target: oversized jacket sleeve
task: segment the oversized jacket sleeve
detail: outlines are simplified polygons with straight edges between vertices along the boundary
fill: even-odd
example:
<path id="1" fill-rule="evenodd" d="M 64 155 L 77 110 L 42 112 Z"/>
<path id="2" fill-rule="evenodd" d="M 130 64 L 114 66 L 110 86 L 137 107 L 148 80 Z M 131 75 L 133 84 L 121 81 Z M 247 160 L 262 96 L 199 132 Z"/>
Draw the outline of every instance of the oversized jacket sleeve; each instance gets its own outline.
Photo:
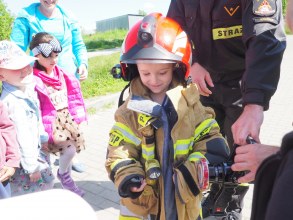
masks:
<path id="1" fill-rule="evenodd" d="M 270 4 L 275 4 L 276 12 L 270 16 L 260 16 L 253 13 L 253 7 L 257 1 L 243 0 L 242 5 L 243 40 L 246 47 L 245 57 L 246 59 L 245 66 L 245 70 L 242 80 L 243 104 L 258 104 L 264 107 L 265 111 L 269 106 L 269 102 L 271 97 L 276 91 L 280 75 L 280 67 L 283 55 L 286 45 L 286 41 L 285 37 L 282 10 L 282 1 L 278 0 L 270 1 Z"/>
<path id="2" fill-rule="evenodd" d="M 188 143 L 189 148 L 187 152 L 199 152 L 204 155 L 209 157 L 210 163 L 219 163 L 225 161 L 228 155 L 228 147 L 226 141 L 221 135 L 219 126 L 215 119 L 215 114 L 212 108 L 205 107 L 201 104 L 200 99 L 199 92 L 195 84 L 190 84 L 187 89 L 182 89 L 180 93 L 177 88 L 167 92 L 168 96 L 171 97 L 173 103 L 176 103 L 176 106 L 181 106 L 176 109 L 178 116 L 178 121 L 172 130 L 172 136 L 175 141 L 175 146 L 181 146 L 177 154 L 177 147 L 175 149 L 175 156 L 181 161 L 180 155 L 184 156 L 181 150 L 187 147 L 184 143 Z M 179 93 L 180 99 L 176 98 Z"/>
<path id="3" fill-rule="evenodd" d="M 0 113 L 1 117 L 0 124 L 0 132 L 1 138 L 6 143 L 1 143 L 1 148 L 6 148 L 4 149 L 0 149 L 0 152 L 6 154 L 4 155 L 0 155 L 0 159 L 2 160 L 3 158 L 3 161 L 1 161 L 0 168 L 1 170 L 1 165 L 12 167 L 19 167 L 20 163 L 20 154 L 18 142 L 17 143 L 16 131 L 12 121 L 9 118 L 6 107 L 4 106 L 2 102 L 0 102 Z"/>
<path id="4" fill-rule="evenodd" d="M 129 124 L 129 120 L 125 120 L 124 116 L 128 118 L 129 115 L 121 109 L 125 106 L 123 105 L 115 112 L 115 123 L 112 128 L 110 132 L 110 138 L 108 147 L 106 163 L 105 165 L 110 178 L 114 183 L 118 190 L 122 188 L 122 184 L 134 177 L 145 177 L 145 173 L 141 163 L 139 162 L 141 151 L 141 140 L 135 133 L 132 125 Z M 130 115 L 131 113 L 128 111 Z"/>
<path id="5" fill-rule="evenodd" d="M 177 130 L 173 134 L 176 140 L 175 154 L 177 159 L 180 163 L 175 164 L 175 185 L 177 194 L 183 203 L 187 203 L 193 199 L 197 199 L 201 189 L 201 184 L 199 180 L 199 171 L 198 166 L 202 158 L 203 159 L 207 159 L 210 164 L 217 164 L 226 161 L 228 158 L 229 152 L 227 144 L 225 140 L 220 133 L 220 129 L 219 126 L 215 120 L 215 113 L 211 108 L 205 107 L 202 105 L 199 99 L 199 93 L 195 85 L 191 84 L 188 89 L 182 90 L 182 97 L 177 104 L 180 106 L 177 111 L 178 115 L 178 119 L 181 123 L 177 123 L 173 128 Z M 183 155 L 182 150 L 185 149 L 184 145 L 188 145 L 188 155 Z M 175 89 L 173 94 L 168 91 L 169 98 L 171 96 L 175 97 Z M 182 141 L 177 137 L 183 137 L 187 135 Z M 180 151 L 177 151 L 178 146 Z"/>

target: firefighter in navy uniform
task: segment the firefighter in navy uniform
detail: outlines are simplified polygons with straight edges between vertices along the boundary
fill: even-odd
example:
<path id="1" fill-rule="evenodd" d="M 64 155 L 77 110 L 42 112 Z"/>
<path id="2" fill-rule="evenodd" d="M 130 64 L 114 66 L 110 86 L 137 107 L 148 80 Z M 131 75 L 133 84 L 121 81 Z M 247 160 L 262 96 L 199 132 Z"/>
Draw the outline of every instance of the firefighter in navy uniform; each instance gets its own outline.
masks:
<path id="1" fill-rule="evenodd" d="M 216 119 L 220 125 L 222 134 L 226 137 L 230 147 L 235 143 L 241 145 L 246 144 L 245 141 L 248 135 L 259 143 L 259 133 L 263 118 L 263 112 L 269 108 L 270 99 L 276 90 L 280 74 L 280 69 L 283 53 L 286 47 L 286 40 L 283 26 L 282 5 L 281 0 L 180 0 L 171 0 L 167 16 L 176 20 L 186 32 L 192 43 L 193 51 L 191 73 L 192 81 L 198 84 L 202 103 L 213 108 L 216 114 Z M 239 186 L 226 211 L 231 211 L 230 215 L 235 219 L 241 219 L 242 200 L 249 186 Z M 211 193 L 203 204 L 204 216 L 208 216 L 210 212 L 209 202 L 213 201 L 213 197 L 220 187 L 214 183 L 211 188 Z M 231 192 L 226 192 L 227 196 L 231 196 Z"/>

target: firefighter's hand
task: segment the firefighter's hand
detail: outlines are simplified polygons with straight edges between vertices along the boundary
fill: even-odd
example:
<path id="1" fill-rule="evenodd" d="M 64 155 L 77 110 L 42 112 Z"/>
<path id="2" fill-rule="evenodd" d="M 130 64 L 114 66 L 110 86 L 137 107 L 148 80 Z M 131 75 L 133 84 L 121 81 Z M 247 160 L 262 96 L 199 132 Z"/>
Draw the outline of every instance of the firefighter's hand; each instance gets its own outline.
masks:
<path id="1" fill-rule="evenodd" d="M 141 192 L 145 189 L 144 188 L 147 184 L 145 179 L 143 179 L 141 183 L 141 185 L 138 189 L 138 187 L 131 187 L 130 190 L 132 192 Z"/>
<path id="2" fill-rule="evenodd" d="M 288 1 L 286 15 L 286 23 L 288 27 L 289 27 L 292 32 L 293 30 L 293 1 L 291 0 L 292 1 Z"/>
<path id="3" fill-rule="evenodd" d="M 81 64 L 78 69 L 78 74 L 80 75 L 79 77 L 80 81 L 82 81 L 86 80 L 88 76 L 88 72 L 87 68 L 85 64 Z"/>
<path id="4" fill-rule="evenodd" d="M 3 182 L 9 179 L 15 172 L 15 168 L 13 167 L 4 166 L 0 171 L 0 182 Z"/>
<path id="5" fill-rule="evenodd" d="M 236 148 L 236 155 L 234 158 L 234 163 L 231 167 L 233 171 L 250 171 L 244 176 L 239 178 L 238 181 L 240 183 L 245 183 L 253 181 L 255 178 L 256 173 L 258 168 L 263 161 L 265 159 L 278 151 L 279 151 L 279 147 L 272 146 L 260 144 L 250 144 L 246 145 L 240 146 Z"/>
<path id="6" fill-rule="evenodd" d="M 253 138 L 257 143 L 260 143 L 259 135 L 261 124 L 262 126 L 264 116 L 263 111 L 263 107 L 259 105 L 251 104 L 247 104 L 244 108 L 243 112 L 234 124 L 233 124 L 231 129 L 233 134 L 234 143 L 240 145 L 245 145 L 246 143 L 246 138 L 249 136 Z"/>
<path id="7" fill-rule="evenodd" d="M 191 66 L 190 75 L 192 79 L 192 82 L 197 84 L 200 94 L 204 96 L 208 96 L 212 94 L 212 92 L 208 89 L 207 85 L 211 86 L 209 87 L 214 87 L 214 85 L 210 76 L 209 72 L 205 69 L 199 64 L 197 63 L 195 63 Z"/>
<path id="8" fill-rule="evenodd" d="M 41 175 L 40 171 L 36 171 L 36 172 L 29 174 L 30 181 L 32 182 L 36 182 L 40 180 L 41 179 Z"/>

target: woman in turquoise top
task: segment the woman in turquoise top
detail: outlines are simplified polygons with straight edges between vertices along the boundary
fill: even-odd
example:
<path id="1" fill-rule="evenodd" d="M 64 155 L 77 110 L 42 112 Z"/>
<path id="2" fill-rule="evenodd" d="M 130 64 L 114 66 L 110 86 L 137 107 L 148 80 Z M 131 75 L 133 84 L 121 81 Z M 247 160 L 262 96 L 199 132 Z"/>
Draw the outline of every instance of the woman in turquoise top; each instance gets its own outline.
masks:
<path id="1" fill-rule="evenodd" d="M 23 9 L 19 12 L 17 17 L 14 22 L 13 29 L 11 35 L 11 40 L 15 42 L 20 47 L 25 51 L 28 49 L 29 43 L 34 35 L 39 32 L 47 32 L 55 36 L 60 42 L 62 46 L 62 51 L 59 55 L 59 60 L 58 65 L 67 72 L 74 74 L 81 80 L 86 80 L 88 73 L 87 69 L 88 63 L 87 51 L 83 41 L 79 25 L 76 19 L 70 14 L 58 5 L 58 0 L 40 0 L 40 3 L 34 3 Z"/>

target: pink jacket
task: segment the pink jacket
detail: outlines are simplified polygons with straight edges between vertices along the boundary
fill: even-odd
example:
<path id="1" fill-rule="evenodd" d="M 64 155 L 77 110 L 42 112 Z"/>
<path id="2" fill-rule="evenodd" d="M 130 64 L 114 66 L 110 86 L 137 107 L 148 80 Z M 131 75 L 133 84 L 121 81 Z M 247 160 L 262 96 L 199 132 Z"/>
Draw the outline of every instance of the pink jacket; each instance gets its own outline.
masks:
<path id="1" fill-rule="evenodd" d="M 2 102 L 0 102 L 0 171 L 4 166 L 15 167 L 19 167 L 20 163 L 20 156 L 19 147 L 16 136 L 16 131 L 14 127 L 13 123 L 9 118 L 7 111 L 7 110 Z"/>
<path id="2" fill-rule="evenodd" d="M 79 124 L 82 122 L 87 120 L 86 111 L 82 94 L 80 84 L 78 80 L 74 75 L 66 74 L 63 70 L 56 66 L 60 72 L 64 77 L 66 83 L 68 99 L 68 109 L 75 121 Z M 41 79 L 37 76 L 35 76 L 36 81 L 36 85 L 35 90 L 37 91 L 40 102 L 40 106 L 42 114 L 42 120 L 46 131 L 49 135 L 49 143 L 53 143 L 53 131 L 52 126 L 53 126 L 52 122 L 54 122 L 57 112 L 54 105 L 52 103 L 47 92 L 45 85 Z M 34 72 L 39 70 L 34 68 Z"/>

